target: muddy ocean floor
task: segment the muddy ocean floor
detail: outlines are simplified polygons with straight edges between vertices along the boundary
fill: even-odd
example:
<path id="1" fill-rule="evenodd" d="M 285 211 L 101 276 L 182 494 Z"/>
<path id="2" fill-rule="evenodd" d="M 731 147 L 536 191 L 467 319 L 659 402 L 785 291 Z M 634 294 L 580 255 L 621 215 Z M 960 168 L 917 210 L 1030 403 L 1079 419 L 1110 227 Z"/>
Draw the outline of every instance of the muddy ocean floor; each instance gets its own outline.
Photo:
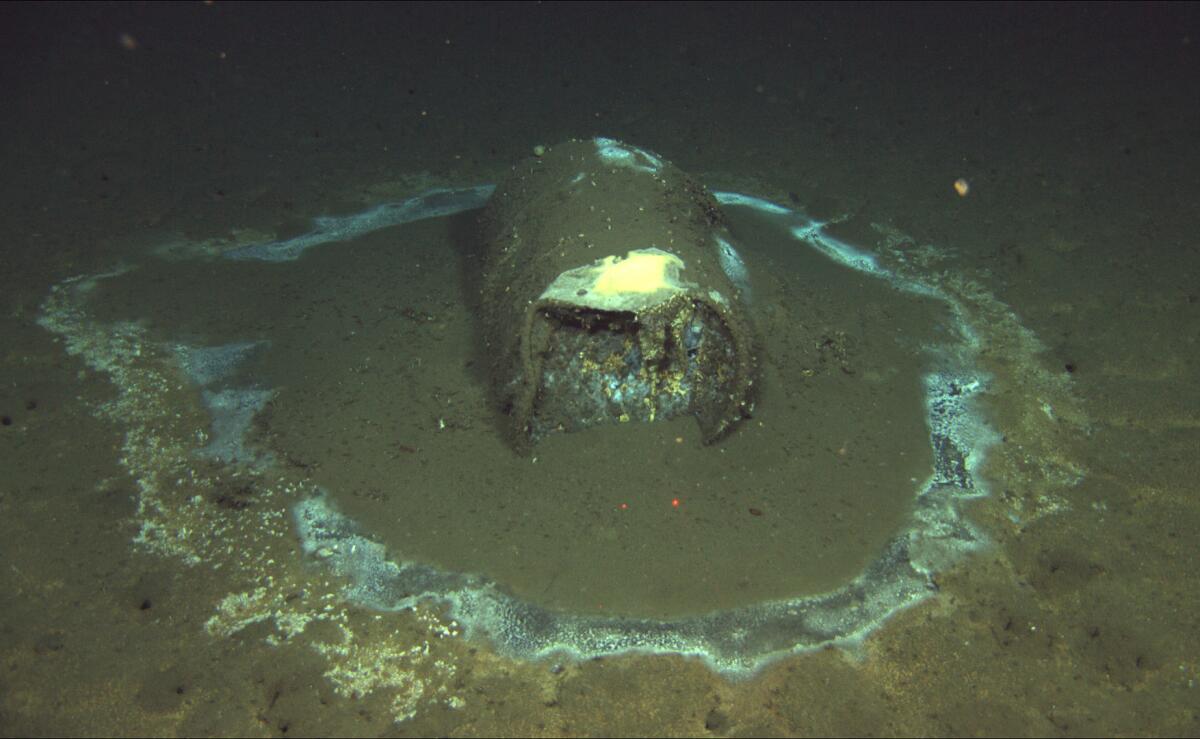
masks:
<path id="1" fill-rule="evenodd" d="M 1178 5 L 947 8 L 701 5 L 481 6 L 4 5 L 0 204 L 0 733 L 7 735 L 803 735 L 807 734 L 1192 735 L 1200 733 L 1200 240 L 1200 12 Z M 470 263 L 436 245 L 474 227 L 470 215 L 367 236 L 353 264 L 321 250 L 296 274 L 210 258 L 234 246 L 304 233 L 314 216 L 353 213 L 433 188 L 491 183 L 536 147 L 591 136 L 611 136 L 655 151 L 714 188 L 738 190 L 843 221 L 843 235 L 887 265 L 951 292 L 980 337 L 978 364 L 990 377 L 979 406 L 998 439 L 978 473 L 988 493 L 961 506 L 983 545 L 938 569 L 924 598 L 865 635 L 778 658 L 750 675 L 719 674 L 695 656 L 633 654 L 526 661 L 499 654 L 486 636 L 466 633 L 436 600 L 390 614 L 345 601 L 342 583 L 301 551 L 289 509 L 318 485 L 346 490 L 345 507 L 365 517 L 395 515 L 386 482 L 400 474 L 444 487 L 416 521 L 435 561 L 453 567 L 489 560 L 513 588 L 555 604 L 599 608 L 577 585 L 608 589 L 627 610 L 650 615 L 658 587 L 663 611 L 702 608 L 707 586 L 717 606 L 824 586 L 866 560 L 908 512 L 892 499 L 848 495 L 838 474 L 860 481 L 918 477 L 925 459 L 869 420 L 872 406 L 906 437 L 915 433 L 896 362 L 872 366 L 878 325 L 847 370 L 821 374 L 819 346 L 774 350 L 758 426 L 713 447 L 697 447 L 695 427 L 676 421 L 646 430 L 648 478 L 631 463 L 606 487 L 601 462 L 562 467 L 561 500 L 590 517 L 547 533 L 530 516 L 565 516 L 550 498 L 490 516 L 453 501 L 493 485 L 498 501 L 519 502 L 519 474 L 489 426 L 486 393 L 470 365 Z M 251 441 L 274 454 L 269 474 L 196 456 L 213 437 L 200 389 L 178 373 L 178 343 L 213 345 L 254 334 L 292 351 L 244 367 L 280 391 L 252 423 Z M 779 337 L 797 320 L 855 337 L 831 280 L 806 280 L 787 255 L 760 252 L 746 260 L 770 271 L 760 320 Z M 681 520 L 693 522 L 666 559 L 688 582 L 630 581 L 629 603 L 580 551 L 613 551 L 612 565 L 639 571 L 633 540 L 668 540 Z M 708 496 L 698 483 L 685 491 L 686 520 L 669 511 L 626 527 L 611 516 L 627 500 L 653 502 L 673 463 L 697 478 L 739 481 Z M 847 410 L 804 428 L 805 392 L 855 392 Z M 793 561 L 794 583 L 774 570 L 779 536 L 800 537 L 794 553 L 831 558 L 830 568 Z M 877 308 L 856 314 L 896 322 L 897 341 L 934 329 Z M 494 518 L 512 523 L 491 541 L 464 534 Z M 596 434 L 598 447 L 628 451 L 617 427 Z M 411 533 L 392 528 L 379 538 L 400 549 Z"/>

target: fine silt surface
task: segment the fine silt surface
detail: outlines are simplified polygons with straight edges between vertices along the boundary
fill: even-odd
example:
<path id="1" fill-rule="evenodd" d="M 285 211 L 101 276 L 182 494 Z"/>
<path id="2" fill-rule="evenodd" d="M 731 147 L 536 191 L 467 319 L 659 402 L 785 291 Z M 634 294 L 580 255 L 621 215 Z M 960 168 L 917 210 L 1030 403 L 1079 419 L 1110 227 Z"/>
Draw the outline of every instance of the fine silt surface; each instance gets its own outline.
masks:
<path id="1" fill-rule="evenodd" d="M 1188 5 L 467 4 L 88 4 L 4 4 L 0 121 L 0 733 L 115 735 L 1193 735 L 1200 732 L 1200 556 L 1200 13 Z M 722 197 L 742 272 L 729 277 L 757 338 L 755 406 L 730 433 L 707 445 L 689 416 L 545 434 L 530 452 L 507 445 L 481 326 L 479 208 L 493 185 L 565 141 L 604 137 L 663 158 Z M 441 211 L 330 237 L 285 259 L 242 258 L 279 248 L 397 202 Z M 853 253 L 815 250 L 794 227 L 816 222 Z M 297 512 L 316 501 L 329 513 L 318 527 Z M 392 577 L 388 561 L 419 575 Z M 637 234 L 636 215 L 615 224 Z"/>

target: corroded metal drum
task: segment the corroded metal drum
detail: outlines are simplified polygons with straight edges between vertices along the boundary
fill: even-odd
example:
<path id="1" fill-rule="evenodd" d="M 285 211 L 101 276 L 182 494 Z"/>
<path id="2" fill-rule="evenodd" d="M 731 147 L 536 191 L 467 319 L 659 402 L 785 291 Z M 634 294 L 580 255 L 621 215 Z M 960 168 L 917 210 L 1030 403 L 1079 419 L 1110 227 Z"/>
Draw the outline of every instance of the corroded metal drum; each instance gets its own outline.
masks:
<path id="1" fill-rule="evenodd" d="M 524 451 L 549 433 L 576 431 L 603 424 L 651 421 L 685 415 L 695 415 L 706 443 L 718 439 L 751 413 L 754 403 L 758 344 L 747 310 L 748 287 L 744 269 L 717 203 L 701 184 L 653 153 L 608 139 L 566 142 L 520 163 L 500 182 L 482 217 L 484 240 L 483 317 L 492 388 L 514 446 Z"/>

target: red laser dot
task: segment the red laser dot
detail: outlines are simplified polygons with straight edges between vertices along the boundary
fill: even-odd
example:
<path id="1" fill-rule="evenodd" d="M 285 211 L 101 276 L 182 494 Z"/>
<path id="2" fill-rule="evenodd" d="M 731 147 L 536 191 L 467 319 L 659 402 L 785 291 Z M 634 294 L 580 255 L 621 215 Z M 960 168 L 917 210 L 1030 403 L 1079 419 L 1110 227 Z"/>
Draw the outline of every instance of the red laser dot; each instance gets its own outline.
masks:
<path id="1" fill-rule="evenodd" d="M 681 502 L 679 498 L 674 498 L 671 500 L 671 504 L 673 508 L 677 508 L 679 507 Z"/>
<path id="2" fill-rule="evenodd" d="M 620 510 L 627 510 L 629 507 L 628 503 L 623 502 L 618 505 Z"/>

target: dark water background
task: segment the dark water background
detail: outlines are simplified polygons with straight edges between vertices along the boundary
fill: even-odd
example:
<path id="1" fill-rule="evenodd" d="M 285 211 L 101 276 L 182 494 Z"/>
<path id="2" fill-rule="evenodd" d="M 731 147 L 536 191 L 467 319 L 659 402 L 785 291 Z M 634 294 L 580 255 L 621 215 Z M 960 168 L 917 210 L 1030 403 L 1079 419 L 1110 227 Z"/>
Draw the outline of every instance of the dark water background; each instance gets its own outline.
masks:
<path id="1" fill-rule="evenodd" d="M 1 9 L 0 297 L 3 301 L 0 406 L 0 730 L 5 734 L 705 734 L 1194 734 L 1200 732 L 1197 452 L 1200 448 L 1200 14 L 1190 5 L 690 5 L 192 5 L 4 5 Z M 262 620 L 235 630 L 205 627 L 228 594 L 255 590 L 228 567 L 184 563 L 130 543 L 138 532 L 137 485 L 122 462 L 123 429 L 94 411 L 115 394 L 109 377 L 86 368 L 36 322 L 52 285 L 139 261 L 166 241 L 301 232 L 314 214 L 353 211 L 424 184 L 491 182 L 536 145 L 595 135 L 614 136 L 658 152 L 715 187 L 749 184 L 904 234 L 949 253 L 935 265 L 994 298 L 996 326 L 1012 316 L 1039 341 L 1037 372 L 1064 380 L 1076 402 L 1070 415 L 1014 361 L 1021 335 L 984 351 L 998 384 L 988 409 L 1006 439 L 986 472 L 994 493 L 970 512 L 994 544 L 938 578 L 939 596 L 897 616 L 854 651 L 830 650 L 784 659 L 752 679 L 730 684 L 694 660 L 627 656 L 559 667 L 506 661 L 480 643 L 438 636 L 429 612 L 384 617 L 353 610 L 344 621 L 315 623 L 288 645 Z M 210 273 L 175 267 L 153 284 L 159 301 L 221 283 Z M 432 288 L 409 307 L 436 314 L 448 298 Z M 347 430 L 316 415 L 314 435 L 343 440 Z M 346 632 L 354 637 L 338 656 L 303 643 L 333 644 Z M 231 309 L 223 329 L 253 324 L 257 316 Z M 295 547 L 280 536 L 271 557 L 292 558 Z M 960 176 L 972 184 L 967 198 L 951 188 Z M 297 306 L 320 296 L 296 289 Z"/>

